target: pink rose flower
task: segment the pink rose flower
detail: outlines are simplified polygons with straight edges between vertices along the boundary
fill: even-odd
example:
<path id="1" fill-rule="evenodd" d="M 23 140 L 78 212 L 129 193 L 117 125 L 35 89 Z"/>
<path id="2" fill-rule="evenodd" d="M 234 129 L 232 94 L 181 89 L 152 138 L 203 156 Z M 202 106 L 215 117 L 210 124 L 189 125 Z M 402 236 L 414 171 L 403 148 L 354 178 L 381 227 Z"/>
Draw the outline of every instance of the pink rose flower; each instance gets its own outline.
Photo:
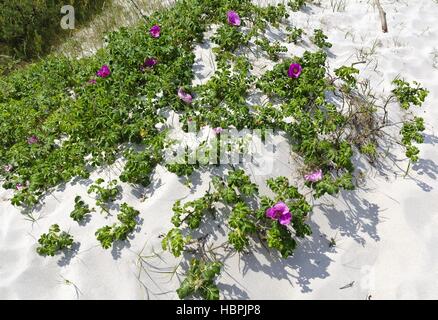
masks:
<path id="1" fill-rule="evenodd" d="M 288 206 L 283 202 L 279 202 L 272 207 L 268 209 L 267 208 L 266 215 L 267 217 L 272 219 L 273 220 L 278 220 L 280 224 L 285 225 L 291 224 L 290 223 L 292 219 L 292 215 L 289 210 Z"/>
<path id="2" fill-rule="evenodd" d="M 158 38 L 160 37 L 160 33 L 161 29 L 160 26 L 156 25 L 154 25 L 150 30 L 150 35 L 154 38 Z"/>
<path id="3" fill-rule="evenodd" d="M 107 65 L 103 65 L 101 68 L 101 69 L 98 70 L 96 74 L 99 77 L 104 78 L 108 77 L 111 73 L 111 72 L 108 66 Z"/>
<path id="4" fill-rule="evenodd" d="M 188 104 L 192 103 L 193 98 L 190 94 L 185 92 L 183 88 L 180 88 L 178 91 L 178 97 L 183 101 Z"/>
<path id="5" fill-rule="evenodd" d="M 144 61 L 143 65 L 140 66 L 140 70 L 143 71 L 144 71 L 148 68 L 153 68 L 158 62 L 158 60 L 154 58 L 148 58 Z"/>
<path id="6" fill-rule="evenodd" d="M 241 24 L 241 20 L 237 12 L 230 10 L 227 14 L 228 23 L 233 26 L 240 26 Z"/>
<path id="7" fill-rule="evenodd" d="M 297 63 L 292 63 L 294 64 L 291 64 L 288 71 L 288 75 L 289 77 L 294 79 L 299 78 L 302 72 L 302 67 L 301 65 Z"/>

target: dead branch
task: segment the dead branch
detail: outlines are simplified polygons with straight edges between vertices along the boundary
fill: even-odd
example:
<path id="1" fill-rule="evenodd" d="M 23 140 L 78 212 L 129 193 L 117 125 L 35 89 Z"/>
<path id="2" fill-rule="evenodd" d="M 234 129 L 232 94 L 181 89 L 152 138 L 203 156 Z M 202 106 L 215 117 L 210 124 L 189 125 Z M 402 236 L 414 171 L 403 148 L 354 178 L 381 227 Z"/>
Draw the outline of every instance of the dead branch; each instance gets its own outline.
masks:
<path id="1" fill-rule="evenodd" d="M 386 13 L 383 9 L 380 3 L 380 0 L 375 0 L 375 3 L 379 11 L 382 27 L 382 31 L 385 33 L 389 32 L 388 31 L 387 21 L 386 17 Z"/>

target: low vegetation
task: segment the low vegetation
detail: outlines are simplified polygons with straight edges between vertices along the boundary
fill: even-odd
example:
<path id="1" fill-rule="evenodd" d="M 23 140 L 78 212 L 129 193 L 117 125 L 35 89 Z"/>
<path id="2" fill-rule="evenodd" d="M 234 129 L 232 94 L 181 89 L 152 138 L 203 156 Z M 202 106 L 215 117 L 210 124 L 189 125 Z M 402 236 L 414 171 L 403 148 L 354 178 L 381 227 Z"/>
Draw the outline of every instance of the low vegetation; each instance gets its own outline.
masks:
<path id="1" fill-rule="evenodd" d="M 123 28 L 108 35 L 106 47 L 91 57 L 78 60 L 50 57 L 0 79 L 0 150 L 1 174 L 4 188 L 15 190 L 12 204 L 30 209 L 41 201 L 48 191 L 75 177 L 89 178 L 91 169 L 114 163 L 122 155 L 127 161 L 119 179 L 125 183 L 148 185 L 157 164 L 165 164 L 169 171 L 188 178 L 195 170 L 209 168 L 201 162 L 174 164 L 163 163 L 167 146 L 167 130 L 160 130 L 157 124 L 164 124 L 163 110 L 177 112 L 186 130 L 189 122 L 195 122 L 199 128 L 211 127 L 220 140 L 221 130 L 228 128 L 270 130 L 286 133 L 292 151 L 300 161 L 303 173 L 301 179 L 293 182 L 284 177 L 273 177 L 265 182 L 271 191 L 270 196 L 260 193 L 259 188 L 243 170 L 230 166 L 225 168 L 225 176 L 215 176 L 208 191 L 201 197 L 191 201 L 177 201 L 173 207 L 172 227 L 162 240 L 162 247 L 174 255 L 191 261 L 185 278 L 177 292 L 180 298 L 199 296 L 208 299 L 219 299 L 216 282 L 223 264 L 213 253 L 217 250 L 232 250 L 238 253 L 250 252 L 258 242 L 284 258 L 290 257 L 302 239 L 313 232 L 307 222 L 312 206 L 308 200 L 328 195 L 335 196 L 342 190 L 353 190 L 356 184 L 354 155 L 364 156 L 374 165 L 384 151 L 380 144 L 389 134 L 386 129 L 399 126 L 399 133 L 390 137 L 405 147 L 409 162 L 418 161 L 419 150 L 416 144 L 423 143 L 424 120 L 412 114 L 412 106 L 421 106 L 429 92 L 416 83 L 412 84 L 400 79 L 394 81 L 394 90 L 383 104 L 366 93 L 368 89 L 354 64 L 340 67 L 332 75 L 327 66 L 327 51 L 332 46 L 328 38 L 319 28 L 306 39 L 302 29 L 290 29 L 290 37 L 282 42 L 269 42 L 266 36 L 266 28 L 277 28 L 286 23 L 286 19 L 303 5 L 305 1 L 291 1 L 286 5 L 260 7 L 247 0 L 185 0 L 149 16 L 137 27 Z M 210 40 L 217 45 L 214 50 L 217 68 L 211 78 L 201 85 L 193 86 L 195 54 L 193 50 L 213 24 L 218 28 Z M 115 241 L 126 240 L 137 227 L 139 212 L 124 202 L 118 215 L 118 223 L 100 228 L 95 234 L 104 249 L 110 248 Z M 106 185 L 100 178 L 89 189 L 89 194 L 96 194 L 96 204 L 108 214 L 119 193 L 116 179 Z M 71 244 L 71 238 L 54 227 L 48 235 L 43 235 L 39 252 L 50 255 Z M 226 228 L 226 242 L 214 248 L 206 248 L 207 238 L 198 236 L 211 221 L 221 221 Z M 272 62 L 273 68 L 259 76 L 254 75 L 251 57 L 254 46 Z M 307 40 L 315 45 L 300 56 L 290 56 L 284 45 Z M 80 221 L 89 209 L 77 198 L 73 219 Z M 248 104 L 248 97 L 255 92 L 264 95 L 269 101 L 261 105 Z M 388 105 L 397 102 L 401 108 L 395 112 Z M 395 117 L 401 112 L 403 120 L 395 121 L 390 115 Z"/>

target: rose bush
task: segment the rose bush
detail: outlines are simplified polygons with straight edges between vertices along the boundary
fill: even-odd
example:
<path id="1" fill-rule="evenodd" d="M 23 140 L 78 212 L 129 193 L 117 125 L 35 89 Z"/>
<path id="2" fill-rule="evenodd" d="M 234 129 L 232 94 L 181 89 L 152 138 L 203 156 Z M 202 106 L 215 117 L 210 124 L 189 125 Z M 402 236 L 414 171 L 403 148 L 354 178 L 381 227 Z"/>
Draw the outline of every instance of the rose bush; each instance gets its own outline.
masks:
<path id="1" fill-rule="evenodd" d="M 270 195 L 260 193 L 259 188 L 243 170 L 230 166 L 225 168 L 224 176 L 215 175 L 207 192 L 200 198 L 186 202 L 178 201 L 173 205 L 172 229 L 163 237 L 162 246 L 176 256 L 191 255 L 191 265 L 178 293 L 182 299 L 196 293 L 211 300 L 220 297 L 214 282 L 224 261 L 217 261 L 212 251 L 205 250 L 206 238 L 195 236 L 212 219 L 222 219 L 227 227 L 226 242 L 217 246 L 216 250 L 233 250 L 247 252 L 259 242 L 286 258 L 291 256 L 302 238 L 312 234 L 307 220 L 312 208 L 308 199 L 329 195 L 336 196 L 340 190 L 355 189 L 355 165 L 352 160 L 355 155 L 368 157 L 372 163 L 378 158 L 379 143 L 386 128 L 399 124 L 388 119 L 388 102 L 399 102 L 405 114 L 399 136 L 392 137 L 406 147 L 406 156 L 413 162 L 418 160 L 419 150 L 415 144 L 423 142 L 424 121 L 406 112 L 412 105 L 421 106 L 427 95 L 427 90 L 400 80 L 394 82 L 395 88 L 385 104 L 380 105 L 359 94 L 359 71 L 352 66 L 343 66 L 331 74 L 327 67 L 327 49 L 331 45 L 321 30 L 316 30 L 311 39 L 319 47 L 294 58 L 283 50 L 282 45 L 255 41 L 263 38 L 268 27 L 279 27 L 290 15 L 285 5 L 258 7 L 248 0 L 186 0 L 148 17 L 144 23 L 134 28 L 125 28 L 109 34 L 106 47 L 91 57 L 75 60 L 58 57 L 50 57 L 0 79 L 0 165 L 3 188 L 16 190 L 11 203 L 30 209 L 41 201 L 45 194 L 59 184 L 75 177 L 89 178 L 90 168 L 112 164 L 120 155 L 126 159 L 125 167 L 119 179 L 127 183 L 149 185 L 154 168 L 163 161 L 166 145 L 166 130 L 158 130 L 156 124 L 165 122 L 161 110 L 173 111 L 179 114 L 186 130 L 190 120 L 200 127 L 209 126 L 219 139 L 226 128 L 272 130 L 286 132 L 292 150 L 302 162 L 303 177 L 295 182 L 283 177 L 274 177 L 266 181 Z M 201 85 L 192 86 L 195 45 L 202 42 L 211 25 L 218 25 L 217 30 L 210 40 L 218 45 L 214 50 L 217 68 L 211 78 Z M 111 247 L 114 241 L 124 241 L 136 227 L 138 211 L 124 204 L 118 218 L 120 223 L 98 229 L 95 236 L 105 249 Z M 103 180 L 97 180 L 88 191 L 96 195 L 96 203 L 104 212 L 109 210 L 107 203 L 115 200 L 118 192 L 116 179 L 103 188 Z M 259 76 L 254 75 L 250 54 L 255 45 L 273 63 L 273 68 Z M 196 169 L 209 169 L 202 163 L 165 165 L 169 171 L 188 178 Z M 262 105 L 248 104 L 248 97 L 254 92 L 266 95 L 269 101 Z M 73 216 L 79 220 L 89 210 L 80 202 Z M 292 0 L 288 5 L 294 10 L 305 2 Z M 338 97 L 341 104 L 336 106 L 329 95 Z M 63 247 L 55 243 L 54 250 Z"/>

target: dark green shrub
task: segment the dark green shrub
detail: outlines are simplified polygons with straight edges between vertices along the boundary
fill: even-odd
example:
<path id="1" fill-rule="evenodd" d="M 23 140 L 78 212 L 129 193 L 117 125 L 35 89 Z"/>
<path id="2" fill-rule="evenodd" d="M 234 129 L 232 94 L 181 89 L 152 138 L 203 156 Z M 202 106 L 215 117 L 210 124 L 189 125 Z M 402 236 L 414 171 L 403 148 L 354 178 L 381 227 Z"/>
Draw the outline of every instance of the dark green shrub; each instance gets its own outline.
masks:
<path id="1" fill-rule="evenodd" d="M 63 5 L 72 5 L 75 10 L 75 22 L 76 28 L 87 21 L 94 13 L 102 9 L 104 0 L 28 0 L 11 0 L 9 1 L 2 1 L 0 13 L 0 55 L 12 56 L 22 59 L 28 59 L 37 57 L 48 52 L 52 44 L 57 40 L 65 36 L 71 31 L 62 29 L 60 23 L 62 18 L 61 9 Z"/>

